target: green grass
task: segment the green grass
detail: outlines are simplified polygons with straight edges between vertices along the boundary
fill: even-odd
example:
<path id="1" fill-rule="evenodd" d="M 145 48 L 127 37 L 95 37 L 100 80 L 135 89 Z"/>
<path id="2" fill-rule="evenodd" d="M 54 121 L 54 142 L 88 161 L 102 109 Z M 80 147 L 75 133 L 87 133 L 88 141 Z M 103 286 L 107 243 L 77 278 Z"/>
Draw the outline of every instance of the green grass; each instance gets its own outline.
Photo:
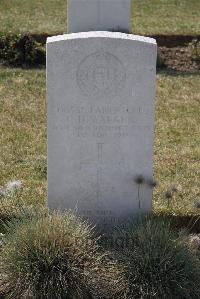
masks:
<path id="1" fill-rule="evenodd" d="M 154 207 L 157 212 L 162 211 L 168 211 L 180 214 L 198 213 L 198 210 L 194 208 L 194 201 L 200 200 L 199 169 L 200 145 L 200 121 L 199 117 L 200 111 L 200 75 L 181 75 L 159 74 L 157 80 L 156 130 L 155 151 L 155 176 L 159 181 L 159 185 L 154 194 Z M 14 179 L 23 181 L 23 187 L 21 191 L 18 191 L 18 197 L 24 202 L 33 204 L 44 203 L 46 199 L 46 120 L 45 91 L 45 70 L 0 69 L 0 137 L 1 141 L 0 154 L 0 186 L 4 185 L 10 180 Z M 168 204 L 163 194 L 174 185 L 178 186 L 178 191 Z"/>
<path id="2" fill-rule="evenodd" d="M 1 146 L 0 149 L 0 163 L 1 167 L 0 178 L 0 185 L 4 185 L 8 180 L 18 179 L 23 181 L 23 193 L 18 192 L 21 199 L 29 203 L 45 202 L 46 194 L 46 177 L 43 170 L 44 158 L 46 155 L 46 122 L 45 99 L 45 74 L 44 70 L 20 71 L 22 70 L 7 69 L 9 70 L 0 70 L 0 131 Z"/>
<path id="3" fill-rule="evenodd" d="M 180 214 L 186 214 L 197 211 L 194 207 L 194 202 L 200 201 L 200 184 L 199 180 L 200 174 L 199 162 L 200 152 L 200 117 L 200 75 L 163 75 L 158 76 L 157 94 L 156 125 L 155 156 L 155 175 L 159 181 L 159 185 L 154 197 L 154 206 L 156 211 L 169 211 Z M 169 199 L 169 205 L 163 194 L 173 186 L 176 186 L 177 190 L 172 199 Z"/>
<path id="4" fill-rule="evenodd" d="M 132 16 L 131 20 L 132 26 L 132 31 L 135 33 L 144 35 L 155 34 L 198 34 L 200 31 L 200 0 L 132 0 Z M 66 26 L 67 0 L 0 0 L 0 34 L 31 32 L 32 33 L 41 33 L 46 32 L 52 34 L 66 32 Z"/>
<path id="5" fill-rule="evenodd" d="M 138 34 L 150 35 L 151 34 L 200 34 L 200 0 L 133 0 L 132 13 L 132 30 Z"/>
<path id="6" fill-rule="evenodd" d="M 67 10 L 66 5 L 66 0 L 8 0 L 0 0 L 0 33 L 22 33 L 26 32 L 37 33 L 42 33 L 46 32 L 49 33 L 62 32 L 66 31 L 66 14 Z"/>

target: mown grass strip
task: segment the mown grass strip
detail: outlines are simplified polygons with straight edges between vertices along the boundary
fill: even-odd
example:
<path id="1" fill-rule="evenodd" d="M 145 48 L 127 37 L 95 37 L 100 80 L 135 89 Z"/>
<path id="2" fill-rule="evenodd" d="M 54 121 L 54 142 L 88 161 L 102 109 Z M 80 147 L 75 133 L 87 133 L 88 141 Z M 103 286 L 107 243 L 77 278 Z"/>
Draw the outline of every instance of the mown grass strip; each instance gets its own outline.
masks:
<path id="1" fill-rule="evenodd" d="M 200 75 L 183 75 L 162 73 L 157 76 L 156 124 L 155 154 L 154 161 L 155 176 L 159 183 L 154 193 L 154 209 L 156 213 L 172 213 L 181 215 L 198 214 L 199 210 L 195 208 L 195 204 L 200 201 L 199 168 L 200 146 L 199 135 L 200 137 Z M 18 198 L 23 202 L 30 204 L 46 203 L 46 114 L 45 91 L 45 70 L 0 69 L 0 136 L 1 140 L 0 155 L 0 164 L 1 168 L 0 177 L 0 186 L 5 185 L 9 181 L 14 179 L 23 181 L 23 188 L 19 191 Z M 177 190 L 173 193 L 171 198 L 166 198 L 166 191 L 170 191 L 175 186 Z"/>
<path id="2" fill-rule="evenodd" d="M 132 32 L 143 35 L 160 34 L 199 34 L 200 29 L 200 25 L 199 21 L 200 17 L 200 0 L 134 0 L 132 2 L 132 13 L 131 24 Z M 0 0 L 0 34 L 17 33 L 25 33 L 29 32 L 34 33 L 45 33 L 66 32 L 67 28 L 67 0 Z"/>

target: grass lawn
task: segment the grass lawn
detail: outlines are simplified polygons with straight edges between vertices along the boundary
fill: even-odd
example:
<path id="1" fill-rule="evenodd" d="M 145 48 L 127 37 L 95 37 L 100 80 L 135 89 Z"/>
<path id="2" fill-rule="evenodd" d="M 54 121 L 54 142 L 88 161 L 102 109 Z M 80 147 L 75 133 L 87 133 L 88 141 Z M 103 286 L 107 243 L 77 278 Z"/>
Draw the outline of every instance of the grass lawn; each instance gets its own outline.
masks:
<path id="1" fill-rule="evenodd" d="M 156 129 L 155 152 L 155 176 L 159 181 L 159 185 L 154 195 L 154 206 L 157 211 L 163 211 L 168 210 L 175 213 L 183 214 L 187 214 L 191 212 L 198 212 L 194 207 L 194 202 L 200 202 L 200 149 L 200 86 L 200 75 L 168 75 L 160 74 L 158 77 L 156 111 Z M 178 191 L 170 201 L 169 206 L 163 194 L 174 185 L 177 187 Z"/>
<path id="2" fill-rule="evenodd" d="M 4 70 L 0 69 L 0 138 L 1 142 L 0 153 L 0 164 L 1 168 L 0 175 L 0 186 L 10 180 L 17 179 L 23 181 L 23 189 L 22 194 L 18 194 L 21 199 L 29 203 L 33 203 L 44 202 L 46 195 L 46 174 L 44 169 L 46 162 L 44 158 L 46 155 L 46 121 L 45 98 L 45 70 L 35 70 L 25 71 L 10 69 Z"/>
<path id="3" fill-rule="evenodd" d="M 200 0 L 132 0 L 132 17 L 131 21 L 132 25 L 132 31 L 137 34 L 147 35 L 150 34 L 199 34 L 200 30 Z M 52 34 L 60 32 L 61 33 L 66 32 L 66 22 L 67 0 L 0 0 L 0 34 L 17 33 L 31 32 L 32 33 L 42 33 L 44 32 Z"/>
<path id="4" fill-rule="evenodd" d="M 159 74 L 157 84 L 156 136 L 155 149 L 155 175 L 159 181 L 159 185 L 154 194 L 154 206 L 156 211 L 168 211 L 185 214 L 190 213 L 198 213 L 198 210 L 194 208 L 194 201 L 200 200 L 200 189 L 198 172 L 199 168 L 200 146 L 200 121 L 199 117 L 200 111 L 200 75 L 183 75 Z M 1 141 L 0 154 L 0 164 L 1 168 L 0 177 L 0 186 L 4 185 L 10 180 L 14 179 L 23 181 L 23 187 L 17 196 L 21 200 L 30 204 L 44 203 L 46 199 L 46 120 L 45 93 L 45 70 L 0 69 L 0 137 Z M 163 194 L 174 185 L 178 186 L 178 191 L 168 205 L 167 201 Z"/>
<path id="5" fill-rule="evenodd" d="M 132 30 L 138 34 L 145 35 L 156 34 L 200 34 L 200 0 L 133 0 L 132 11 Z"/>

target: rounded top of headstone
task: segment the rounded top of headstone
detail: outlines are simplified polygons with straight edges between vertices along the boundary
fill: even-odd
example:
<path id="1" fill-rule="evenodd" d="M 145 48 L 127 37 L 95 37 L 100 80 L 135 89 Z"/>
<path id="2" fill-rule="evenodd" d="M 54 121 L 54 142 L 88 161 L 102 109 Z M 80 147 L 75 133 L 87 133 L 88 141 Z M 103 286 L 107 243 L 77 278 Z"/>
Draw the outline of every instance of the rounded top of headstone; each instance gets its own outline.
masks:
<path id="1" fill-rule="evenodd" d="M 151 44 L 155 44 L 156 46 L 156 40 L 152 38 L 136 35 L 123 33 L 119 32 L 98 31 L 91 31 L 89 32 L 83 32 L 66 34 L 49 37 L 47 39 L 47 43 L 51 43 L 61 41 L 78 39 L 97 38 L 111 38 L 118 39 L 131 40 L 146 43 Z"/>

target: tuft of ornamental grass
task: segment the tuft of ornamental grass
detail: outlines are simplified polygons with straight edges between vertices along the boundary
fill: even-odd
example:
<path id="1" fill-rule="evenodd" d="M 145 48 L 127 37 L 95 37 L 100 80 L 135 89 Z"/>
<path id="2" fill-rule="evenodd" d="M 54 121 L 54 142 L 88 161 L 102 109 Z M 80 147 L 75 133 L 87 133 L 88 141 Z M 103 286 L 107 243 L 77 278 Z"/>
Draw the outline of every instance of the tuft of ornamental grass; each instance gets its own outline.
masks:
<path id="1" fill-rule="evenodd" d="M 181 233 L 174 232 L 171 227 L 170 222 L 164 218 L 162 219 L 156 219 L 151 216 L 147 215 L 140 218 L 128 225 L 120 228 L 117 234 L 118 237 L 128 236 L 128 241 L 122 251 L 117 253 L 124 262 L 128 265 L 126 276 L 128 280 L 129 288 L 127 299 L 135 298 L 150 299 L 154 298 L 157 299 L 163 298 L 170 299 L 193 299 L 200 298 L 200 261 L 196 253 L 186 241 L 186 231 Z"/>
<path id="2" fill-rule="evenodd" d="M 8 298 L 26 298 L 73 299 L 85 298 L 89 299 L 96 298 L 121 298 L 126 290 L 126 283 L 123 275 L 124 267 L 111 258 L 108 253 L 103 252 L 98 244 L 98 239 L 94 235 L 93 228 L 86 223 L 81 221 L 72 214 L 68 213 L 62 215 L 58 213 L 53 213 L 52 215 L 37 217 L 23 217 L 19 220 L 7 223 L 5 236 L 3 240 L 1 270 L 1 293 Z"/>

